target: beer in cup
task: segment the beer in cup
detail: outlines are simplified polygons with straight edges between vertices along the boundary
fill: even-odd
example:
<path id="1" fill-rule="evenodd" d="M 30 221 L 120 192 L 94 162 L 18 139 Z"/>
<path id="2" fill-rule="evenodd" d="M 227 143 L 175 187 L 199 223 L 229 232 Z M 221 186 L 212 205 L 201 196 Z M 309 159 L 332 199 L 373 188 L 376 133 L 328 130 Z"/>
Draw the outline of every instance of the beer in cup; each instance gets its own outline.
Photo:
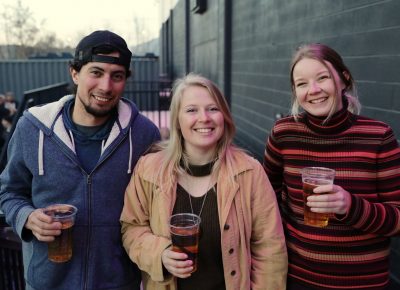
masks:
<path id="1" fill-rule="evenodd" d="M 194 214 L 188 213 L 182 213 L 180 214 L 176 214 L 171 216 L 169 224 L 172 242 L 172 250 L 176 252 L 181 252 L 187 254 L 188 260 L 192 260 L 193 264 L 193 268 L 192 272 L 195 272 L 197 268 L 198 242 L 199 237 L 200 221 L 201 221 L 200 217 Z"/>
<path id="2" fill-rule="evenodd" d="M 48 259 L 53 262 L 59 263 L 61 262 L 65 262 L 71 259 L 72 255 L 72 228 L 74 224 L 75 218 L 77 212 L 77 208 L 75 206 L 66 204 L 56 204 L 45 208 L 44 213 L 52 217 L 53 221 L 59 221 L 62 225 L 61 233 L 59 236 L 55 236 L 55 241 L 48 243 Z"/>
<path id="3" fill-rule="evenodd" d="M 307 197 L 311 195 L 319 195 L 328 193 L 330 192 L 320 193 L 317 194 L 313 192 L 313 189 L 319 186 L 333 184 L 334 179 L 335 175 L 335 170 L 327 168 L 321 167 L 307 167 L 302 169 L 303 194 L 304 204 L 304 223 L 307 225 L 319 227 L 324 227 L 328 225 L 330 213 L 320 213 L 312 212 L 307 205 Z"/>

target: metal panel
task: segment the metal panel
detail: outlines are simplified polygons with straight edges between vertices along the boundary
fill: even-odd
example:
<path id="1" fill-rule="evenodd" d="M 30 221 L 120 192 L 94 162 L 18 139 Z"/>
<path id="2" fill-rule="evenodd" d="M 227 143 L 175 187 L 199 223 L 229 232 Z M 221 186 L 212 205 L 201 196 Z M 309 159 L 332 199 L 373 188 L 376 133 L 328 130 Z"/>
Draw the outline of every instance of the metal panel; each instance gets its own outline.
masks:
<path id="1" fill-rule="evenodd" d="M 0 93 L 11 91 L 14 93 L 16 100 L 20 102 L 23 97 L 24 91 L 35 89 L 40 87 L 47 86 L 62 82 L 69 82 L 71 81 L 69 73 L 69 59 L 42 59 L 38 60 L 20 60 L 0 61 Z M 158 81 L 159 73 L 159 63 L 157 57 L 148 58 L 144 57 L 132 57 L 131 68 L 133 73 L 131 78 L 128 79 L 128 86 L 134 82 L 151 82 Z"/>
<path id="2" fill-rule="evenodd" d="M 68 60 L 65 59 L 61 60 L 45 59 L 47 60 L 20 60 L 0 61 L 0 93 L 3 93 L 7 91 L 12 91 L 14 94 L 17 101 L 22 101 L 24 91 L 35 89 L 41 87 L 50 85 L 61 82 L 65 82 L 70 80 L 68 70 Z"/>

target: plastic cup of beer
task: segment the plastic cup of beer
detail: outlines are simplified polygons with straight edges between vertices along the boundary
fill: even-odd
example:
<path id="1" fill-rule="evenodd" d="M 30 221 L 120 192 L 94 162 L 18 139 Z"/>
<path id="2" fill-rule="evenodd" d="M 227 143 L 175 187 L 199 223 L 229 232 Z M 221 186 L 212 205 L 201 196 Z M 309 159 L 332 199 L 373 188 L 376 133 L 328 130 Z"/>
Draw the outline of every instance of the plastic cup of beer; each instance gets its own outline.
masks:
<path id="1" fill-rule="evenodd" d="M 77 211 L 77 209 L 75 206 L 67 204 L 55 204 L 45 208 L 44 213 L 52 217 L 53 221 L 59 221 L 62 225 L 61 233 L 59 236 L 55 236 L 55 241 L 48 243 L 48 259 L 53 262 L 59 263 L 69 261 L 72 256 L 72 228 L 74 224 Z"/>
<path id="2" fill-rule="evenodd" d="M 328 193 L 329 192 L 317 194 L 313 192 L 313 189 L 319 186 L 325 185 L 329 185 L 333 184 L 334 179 L 335 175 L 335 170 L 323 167 L 306 167 L 301 170 L 303 186 L 304 212 L 304 224 L 317 227 L 324 227 L 328 225 L 330 213 L 320 213 L 312 212 L 307 205 L 307 197 L 311 195 L 319 195 Z"/>
<path id="3" fill-rule="evenodd" d="M 188 260 L 192 260 L 193 264 L 193 269 L 191 273 L 195 272 L 197 268 L 198 244 L 200 225 L 201 220 L 199 216 L 191 213 L 179 213 L 171 216 L 169 223 L 172 242 L 172 251 L 184 253 L 188 255 Z"/>

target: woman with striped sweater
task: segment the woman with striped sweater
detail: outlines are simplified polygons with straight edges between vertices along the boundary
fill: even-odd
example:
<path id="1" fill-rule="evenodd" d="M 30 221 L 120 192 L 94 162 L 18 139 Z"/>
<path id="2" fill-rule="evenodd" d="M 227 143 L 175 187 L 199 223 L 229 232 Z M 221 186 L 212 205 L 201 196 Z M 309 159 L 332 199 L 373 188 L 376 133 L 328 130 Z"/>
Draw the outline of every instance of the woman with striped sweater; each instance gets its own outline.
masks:
<path id="1" fill-rule="evenodd" d="M 360 105 L 356 96 L 353 77 L 338 53 L 331 48 L 321 44 L 309 44 L 299 48 L 294 55 L 291 68 L 291 81 L 293 96 L 292 116 L 278 120 L 272 130 L 266 146 L 264 167 L 278 197 L 284 224 L 289 257 L 288 290 L 317 289 L 387 289 L 389 282 L 389 266 L 390 236 L 400 235 L 400 150 L 391 128 L 382 122 L 358 115 Z M 307 198 L 307 204 L 313 212 L 327 213 L 331 214 L 328 226 L 321 228 L 305 225 L 303 215 L 303 195 L 300 169 L 308 166 L 327 167 L 337 170 L 334 185 L 318 186 L 314 193 L 328 193 Z"/>

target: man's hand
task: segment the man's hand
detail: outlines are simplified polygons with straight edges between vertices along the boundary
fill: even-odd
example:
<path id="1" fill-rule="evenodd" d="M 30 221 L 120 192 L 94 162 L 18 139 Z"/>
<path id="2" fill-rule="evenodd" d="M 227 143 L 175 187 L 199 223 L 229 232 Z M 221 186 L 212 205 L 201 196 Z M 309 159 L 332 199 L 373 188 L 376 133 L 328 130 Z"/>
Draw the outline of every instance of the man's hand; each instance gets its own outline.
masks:
<path id="1" fill-rule="evenodd" d="M 44 213 L 42 209 L 37 209 L 31 213 L 28 217 L 25 227 L 26 228 L 32 231 L 33 235 L 40 241 L 46 242 L 50 242 L 54 241 L 54 236 L 60 235 L 61 233 L 62 224 L 59 222 L 53 222 L 52 218 Z"/>

